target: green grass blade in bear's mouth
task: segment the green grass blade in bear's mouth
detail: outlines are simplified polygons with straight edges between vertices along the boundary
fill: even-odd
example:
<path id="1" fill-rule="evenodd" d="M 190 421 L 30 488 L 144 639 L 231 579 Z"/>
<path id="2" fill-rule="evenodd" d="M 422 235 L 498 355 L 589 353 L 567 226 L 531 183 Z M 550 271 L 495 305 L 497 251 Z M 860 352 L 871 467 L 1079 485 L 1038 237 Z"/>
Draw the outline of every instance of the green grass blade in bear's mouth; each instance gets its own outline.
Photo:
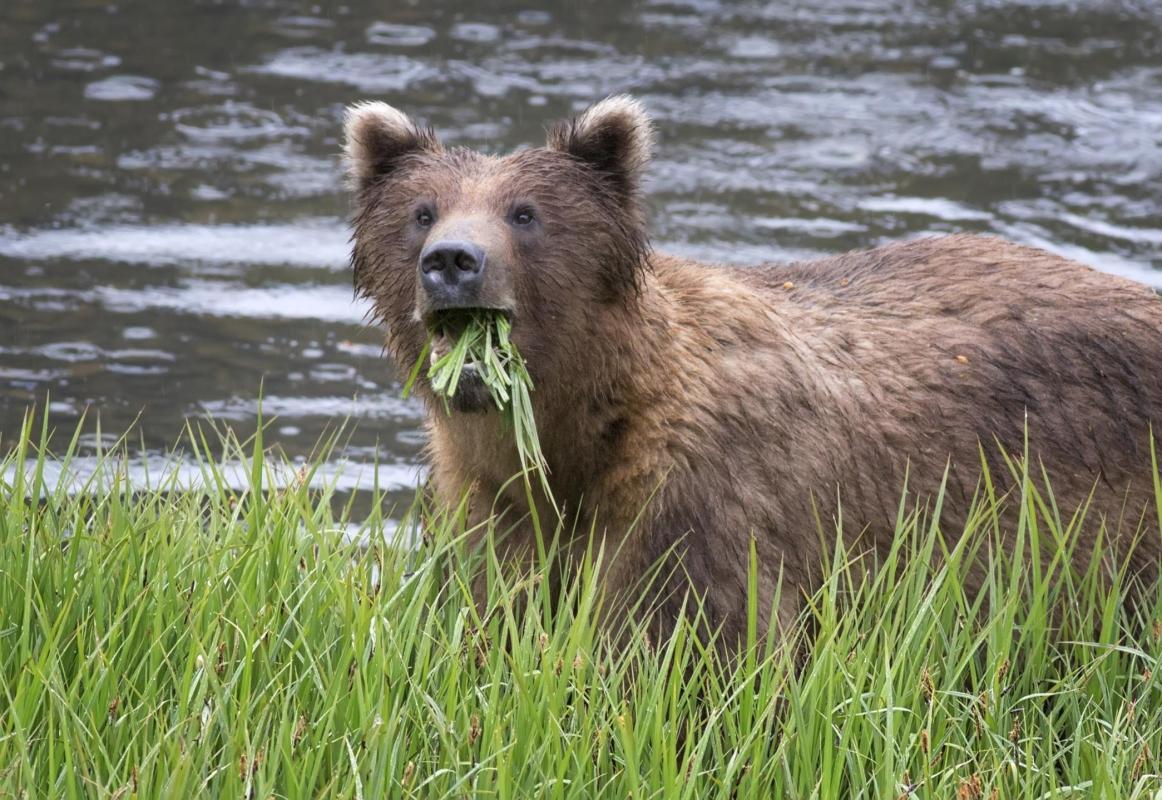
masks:
<path id="1" fill-rule="evenodd" d="M 425 356 L 429 359 L 428 378 L 433 392 L 446 400 L 454 396 L 459 388 L 461 379 L 467 370 L 472 370 L 486 387 L 498 410 L 505 410 L 509 401 L 509 388 L 513 382 L 508 370 L 514 361 L 514 353 L 510 341 L 499 333 L 502 326 L 507 331 L 509 324 L 507 315 L 503 312 L 486 309 L 454 309 L 438 313 L 429 320 L 429 335 L 427 351 L 421 358 L 412 372 L 418 375 Z"/>
<path id="2" fill-rule="evenodd" d="M 492 401 L 507 420 L 514 437 L 522 469 L 527 473 L 533 469 L 539 473 L 545 493 L 552 502 L 547 476 L 548 471 L 540 445 L 531 402 L 532 381 L 524 361 L 511 338 L 511 321 L 507 312 L 490 309 L 456 309 L 438 314 L 429 321 L 429 337 L 403 388 L 405 397 L 410 393 L 424 366 L 428 362 L 427 378 L 433 393 L 444 401 L 445 413 L 452 413 L 447 403 L 456 393 L 465 370 L 471 368 L 487 390 Z"/>

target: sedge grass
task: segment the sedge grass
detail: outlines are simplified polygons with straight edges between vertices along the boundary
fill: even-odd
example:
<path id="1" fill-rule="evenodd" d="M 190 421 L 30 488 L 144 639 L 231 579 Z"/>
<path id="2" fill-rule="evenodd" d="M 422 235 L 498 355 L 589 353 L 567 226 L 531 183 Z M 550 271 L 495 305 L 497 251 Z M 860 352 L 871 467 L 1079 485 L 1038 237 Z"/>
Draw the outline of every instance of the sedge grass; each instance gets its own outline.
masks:
<path id="1" fill-rule="evenodd" d="M 524 361 L 511 337 L 511 321 L 504 312 L 473 308 L 464 312 L 464 328 L 448 351 L 429 363 L 434 334 L 430 335 L 403 388 L 404 397 L 409 394 L 425 365 L 430 386 L 434 394 L 443 400 L 446 412 L 449 399 L 455 395 L 466 366 L 472 364 L 497 410 L 504 415 L 509 424 L 526 481 L 530 472 L 537 472 L 547 498 L 552 501 L 548 480 L 548 469 L 541 449 L 531 401 L 532 381 Z"/>
<path id="2" fill-rule="evenodd" d="M 752 641 L 742 658 L 723 660 L 685 625 L 663 643 L 631 630 L 608 648 L 594 611 L 602 601 L 594 569 L 580 567 L 554 603 L 540 602 L 545 583 L 495 571 L 482 618 L 467 597 L 475 563 L 461 551 L 457 515 L 431 515 L 418 504 L 403 515 L 407 530 L 424 519 L 429 543 L 415 552 L 384 539 L 378 516 L 364 526 L 370 544 L 358 549 L 341 533 L 349 508 L 307 468 L 297 480 L 275 482 L 277 459 L 256 441 L 222 443 L 228 457 L 251 465 L 251 489 L 232 489 L 209 452 L 219 445 L 195 434 L 186 442 L 204 476 L 198 487 L 128 485 L 121 448 L 113 448 L 88 486 L 47 480 L 52 466 L 68 475 L 76 438 L 51 457 L 46 433 L 28 425 L 6 444 L 0 479 L 0 797 L 235 798 L 873 798 L 1154 798 L 1162 788 L 1158 757 L 1162 752 L 1162 600 L 1156 589 L 1132 612 L 1120 600 L 1127 588 L 1096 564 L 1070 570 L 1065 554 L 1092 519 L 1059 519 L 1050 498 L 1025 481 L 1017 546 L 1009 556 L 992 547 L 999 523 L 986 490 L 966 526 L 965 544 L 935 560 L 944 540 L 921 515 L 901 513 L 896 546 L 872 576 L 851 566 L 851 555 L 836 543 L 824 583 L 806 605 L 799 649 Z M 982 551 L 984 583 L 980 597 L 966 591 L 964 577 L 973 548 Z M 1062 557 L 1034 570 L 1027 555 L 1035 548 Z M 752 631 L 761 614 L 752 589 L 747 605 Z"/>

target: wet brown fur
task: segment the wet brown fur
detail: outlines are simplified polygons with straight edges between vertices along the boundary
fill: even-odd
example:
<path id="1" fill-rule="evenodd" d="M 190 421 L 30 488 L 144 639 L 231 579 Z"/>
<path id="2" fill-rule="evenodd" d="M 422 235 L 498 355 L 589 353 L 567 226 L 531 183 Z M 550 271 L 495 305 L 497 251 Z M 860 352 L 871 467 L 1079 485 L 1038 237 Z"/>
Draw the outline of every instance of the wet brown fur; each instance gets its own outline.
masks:
<path id="1" fill-rule="evenodd" d="M 1143 518 L 1156 522 L 1134 554 L 1133 566 L 1148 580 L 1156 574 L 1162 544 L 1152 506 L 1148 427 L 1162 423 L 1162 301 L 1150 289 L 1032 248 L 972 235 L 927 238 L 805 263 L 733 269 L 649 252 L 638 186 L 649 150 L 648 121 L 637 108 L 601 122 L 601 138 L 594 135 L 592 119 L 562 123 L 549 134 L 549 147 L 496 158 L 440 147 L 434 137 L 418 139 L 368 173 L 356 176 L 355 279 L 387 329 L 389 350 L 400 369 L 411 368 L 425 339 L 416 317 L 416 258 L 424 237 L 408 227 L 416 198 L 430 198 L 453 226 L 466 219 L 491 232 L 490 255 L 508 274 L 515 297 L 514 337 L 533 374 L 536 418 L 556 497 L 567 511 L 567 529 L 596 532 L 617 555 L 604 561 L 604 580 L 611 591 L 632 590 L 649 567 L 672 551 L 727 641 L 741 634 L 751 536 L 758 554 L 760 598 L 770 599 L 782 574 L 781 622 L 789 622 L 825 559 L 818 520 L 830 525 L 841 503 L 844 532 L 882 553 L 890 544 L 906 474 L 912 503 L 929 500 L 950 464 L 944 516 L 952 532 L 979 488 L 982 446 L 1001 492 L 1012 484 L 996 444 L 1019 456 L 1028 430 L 1033 470 L 1047 469 L 1061 513 L 1067 517 L 1093 493 L 1092 514 L 1108 521 L 1110 554 L 1120 558 Z M 521 490 L 508 481 L 519 470 L 513 442 L 495 413 L 448 415 L 431 403 L 428 422 L 433 485 L 447 503 L 470 490 L 475 521 L 500 508 L 512 520 L 527 510 Z M 503 227 L 506 210 L 528 198 L 537 205 L 540 228 L 531 239 Z M 1080 564 L 1089 559 L 1098 531 L 1093 522 L 1076 555 Z M 678 614 L 681 592 L 662 600 L 662 616 Z M 515 533 L 517 547 L 532 535 L 526 527 Z"/>

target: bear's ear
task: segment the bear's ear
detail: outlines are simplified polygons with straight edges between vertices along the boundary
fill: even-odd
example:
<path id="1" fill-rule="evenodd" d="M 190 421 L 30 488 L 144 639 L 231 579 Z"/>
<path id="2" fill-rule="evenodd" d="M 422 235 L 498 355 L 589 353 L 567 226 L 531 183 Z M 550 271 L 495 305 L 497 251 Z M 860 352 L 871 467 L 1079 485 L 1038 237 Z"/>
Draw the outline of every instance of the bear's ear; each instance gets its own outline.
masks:
<path id="1" fill-rule="evenodd" d="M 631 199 L 635 196 L 640 185 L 642 175 L 652 155 L 653 143 L 653 123 L 640 101 L 628 95 L 616 95 L 608 98 L 591 107 L 578 117 L 556 123 L 548 130 L 547 147 L 551 150 L 568 154 L 584 162 L 610 180 L 620 193 Z"/>
<path id="2" fill-rule="evenodd" d="M 347 107 L 344 124 L 344 159 L 352 188 L 363 189 L 376 179 L 389 173 L 401 157 L 417 151 L 440 152 L 441 147 L 431 128 L 421 128 L 404 113 L 385 103 L 368 101 Z"/>

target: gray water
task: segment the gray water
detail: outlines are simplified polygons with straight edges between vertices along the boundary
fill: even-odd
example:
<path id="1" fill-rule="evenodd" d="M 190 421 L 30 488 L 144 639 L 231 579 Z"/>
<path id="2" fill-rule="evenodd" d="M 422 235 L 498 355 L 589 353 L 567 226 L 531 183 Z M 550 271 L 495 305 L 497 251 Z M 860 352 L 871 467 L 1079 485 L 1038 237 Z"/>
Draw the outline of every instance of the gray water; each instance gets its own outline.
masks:
<path id="1" fill-rule="evenodd" d="M 341 454 L 324 466 L 351 492 L 368 487 L 371 462 L 381 463 L 380 481 L 402 499 L 416 479 L 422 437 L 419 406 L 400 398 L 400 385 L 351 291 L 338 151 L 342 108 L 356 99 L 382 98 L 435 125 L 446 141 L 495 151 L 541 141 L 545 123 L 615 91 L 632 91 L 644 100 L 658 122 L 659 146 L 650 181 L 656 247 L 718 261 L 753 262 L 811 257 L 934 231 L 987 231 L 1055 250 L 1099 268 L 1162 286 L 1162 3 L 1157 0 L 822 0 L 765 4 L 700 0 L 657 2 L 348 2 L 324 5 L 278 0 L 244 2 L 3 0 L 0 4 L 0 441 L 9 442 L 29 404 L 47 401 L 51 423 L 69 432 L 86 408 L 111 436 L 140 419 L 133 441 L 146 465 L 161 460 L 189 418 L 213 417 L 246 432 L 254 428 L 260 387 L 273 439 L 293 458 L 307 457 L 321 434 L 349 415 L 356 423 Z"/>

